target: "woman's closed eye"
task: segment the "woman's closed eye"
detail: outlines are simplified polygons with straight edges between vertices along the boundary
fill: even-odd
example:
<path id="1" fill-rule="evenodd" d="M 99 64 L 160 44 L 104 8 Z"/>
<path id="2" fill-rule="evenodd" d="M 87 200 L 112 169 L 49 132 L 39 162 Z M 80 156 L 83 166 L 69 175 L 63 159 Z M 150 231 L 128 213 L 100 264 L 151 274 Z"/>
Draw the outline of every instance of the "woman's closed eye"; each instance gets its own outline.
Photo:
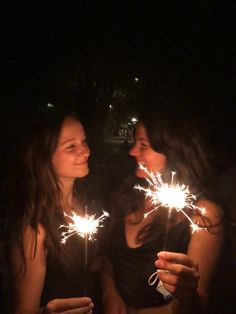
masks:
<path id="1" fill-rule="evenodd" d="M 67 151 L 71 151 L 75 149 L 76 147 L 76 145 L 75 144 L 71 144 L 67 146 L 66 145 L 66 149 Z"/>
<path id="2" fill-rule="evenodd" d="M 147 143 L 140 143 L 139 146 L 141 150 L 144 150 L 150 147 L 149 146 Z"/>
<path id="3" fill-rule="evenodd" d="M 83 140 L 82 144 L 88 145 L 88 140 L 86 139 L 84 140 Z"/>
<path id="4" fill-rule="evenodd" d="M 86 139 L 84 140 L 80 143 L 72 143 L 66 146 L 66 151 L 73 151 L 80 148 L 85 147 L 85 146 L 88 147 L 88 144 Z"/>

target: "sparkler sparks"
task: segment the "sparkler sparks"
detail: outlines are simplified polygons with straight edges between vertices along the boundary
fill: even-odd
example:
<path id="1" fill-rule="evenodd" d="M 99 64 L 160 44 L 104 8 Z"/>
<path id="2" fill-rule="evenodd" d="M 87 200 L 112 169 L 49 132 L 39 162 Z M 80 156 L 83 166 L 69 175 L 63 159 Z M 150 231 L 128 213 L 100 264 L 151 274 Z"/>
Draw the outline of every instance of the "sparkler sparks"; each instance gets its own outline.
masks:
<path id="1" fill-rule="evenodd" d="M 150 172 L 141 164 L 139 164 L 140 169 L 144 171 L 148 176 L 146 179 L 150 186 L 147 188 L 136 185 L 134 188 L 144 192 L 146 197 L 150 197 L 151 201 L 154 206 L 154 208 L 150 211 L 144 215 L 145 218 L 151 213 L 157 209 L 162 206 L 168 208 L 169 210 L 176 209 L 176 211 L 180 211 L 189 221 L 193 232 L 197 230 L 206 229 L 198 226 L 184 210 L 184 208 L 188 208 L 203 215 L 205 213 L 205 209 L 194 205 L 194 201 L 196 200 L 196 196 L 190 192 L 189 187 L 183 184 L 181 185 L 174 181 L 175 172 L 172 172 L 171 182 L 170 184 L 163 182 L 162 178 L 160 173 L 156 172 L 157 173 Z"/>
<path id="2" fill-rule="evenodd" d="M 102 223 L 109 215 L 110 214 L 105 211 L 104 210 L 102 215 L 96 219 L 95 220 L 95 215 L 89 215 L 87 214 L 86 213 L 84 217 L 77 215 L 73 210 L 71 215 L 68 215 L 65 213 L 66 218 L 67 216 L 71 222 L 68 223 L 68 225 L 61 225 L 60 228 L 66 228 L 67 230 L 62 232 L 62 238 L 61 243 L 65 244 L 68 238 L 76 234 L 82 237 L 83 238 L 88 238 L 88 240 L 96 241 L 95 240 L 95 235 L 97 232 L 98 227 L 103 227 Z"/>

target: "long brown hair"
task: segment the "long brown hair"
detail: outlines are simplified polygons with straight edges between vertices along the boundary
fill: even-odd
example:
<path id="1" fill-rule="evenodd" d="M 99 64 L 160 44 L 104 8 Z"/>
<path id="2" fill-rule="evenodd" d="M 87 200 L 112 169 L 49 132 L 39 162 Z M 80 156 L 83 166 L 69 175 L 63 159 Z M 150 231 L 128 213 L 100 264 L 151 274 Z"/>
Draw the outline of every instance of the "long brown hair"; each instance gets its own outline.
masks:
<path id="1" fill-rule="evenodd" d="M 21 163 L 19 169 L 19 174 L 17 178 L 17 193 L 15 192 L 15 199 L 12 213 L 12 217 L 10 221 L 12 229 L 12 239 L 21 247 L 21 251 L 24 258 L 23 241 L 22 236 L 26 226 L 31 226 L 35 234 L 35 251 L 37 246 L 37 235 L 39 223 L 41 224 L 46 232 L 45 245 L 50 256 L 66 268 L 69 268 L 73 262 L 73 255 L 70 251 L 70 245 L 65 246 L 61 245 L 61 232 L 58 227 L 65 223 L 64 214 L 62 204 L 62 195 L 59 183 L 52 164 L 52 156 L 56 149 L 61 128 L 64 120 L 68 117 L 72 117 L 78 119 L 76 113 L 68 110 L 63 109 L 49 112 L 42 112 L 34 119 L 32 119 L 31 125 L 27 128 L 21 141 L 22 153 Z M 78 201 L 83 207 L 83 202 L 85 189 L 82 188 L 84 179 L 77 179 L 74 188 L 76 190 L 75 197 L 80 198 Z M 81 185 L 81 194 L 78 190 L 78 185 Z"/>

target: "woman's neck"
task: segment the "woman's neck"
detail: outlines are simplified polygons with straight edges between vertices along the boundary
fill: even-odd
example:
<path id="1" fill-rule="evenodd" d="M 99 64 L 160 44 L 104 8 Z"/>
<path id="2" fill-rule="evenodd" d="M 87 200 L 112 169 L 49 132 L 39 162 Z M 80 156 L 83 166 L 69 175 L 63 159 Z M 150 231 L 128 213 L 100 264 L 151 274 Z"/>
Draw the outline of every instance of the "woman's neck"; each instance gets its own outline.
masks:
<path id="1" fill-rule="evenodd" d="M 66 206 L 66 207 L 68 206 L 73 207 L 73 193 L 74 179 L 63 179 L 64 180 L 60 179 L 63 202 Z"/>

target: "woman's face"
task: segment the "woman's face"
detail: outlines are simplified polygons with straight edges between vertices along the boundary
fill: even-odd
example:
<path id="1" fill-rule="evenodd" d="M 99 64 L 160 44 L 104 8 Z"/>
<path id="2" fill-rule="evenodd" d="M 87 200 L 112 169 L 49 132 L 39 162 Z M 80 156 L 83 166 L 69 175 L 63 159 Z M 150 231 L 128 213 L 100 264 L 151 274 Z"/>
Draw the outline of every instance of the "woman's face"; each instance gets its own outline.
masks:
<path id="1" fill-rule="evenodd" d="M 61 181 L 73 179 L 83 177 L 87 175 L 89 171 L 88 164 L 88 160 L 90 153 L 86 140 L 86 136 L 82 125 L 79 121 L 72 117 L 69 117 L 64 120 L 60 134 L 57 147 L 55 151 L 52 159 L 52 163 L 57 176 L 59 177 Z"/>
<path id="2" fill-rule="evenodd" d="M 147 175 L 144 170 L 141 170 L 138 165 L 138 164 L 142 164 L 148 171 L 157 172 L 162 172 L 164 169 L 166 165 L 166 156 L 163 154 L 159 153 L 152 148 L 150 143 L 148 137 L 146 129 L 144 125 L 140 123 L 137 127 L 135 135 L 135 141 L 134 145 L 130 150 L 130 155 L 134 157 L 136 159 L 137 165 L 135 172 L 136 176 L 141 177 L 146 177 Z"/>

